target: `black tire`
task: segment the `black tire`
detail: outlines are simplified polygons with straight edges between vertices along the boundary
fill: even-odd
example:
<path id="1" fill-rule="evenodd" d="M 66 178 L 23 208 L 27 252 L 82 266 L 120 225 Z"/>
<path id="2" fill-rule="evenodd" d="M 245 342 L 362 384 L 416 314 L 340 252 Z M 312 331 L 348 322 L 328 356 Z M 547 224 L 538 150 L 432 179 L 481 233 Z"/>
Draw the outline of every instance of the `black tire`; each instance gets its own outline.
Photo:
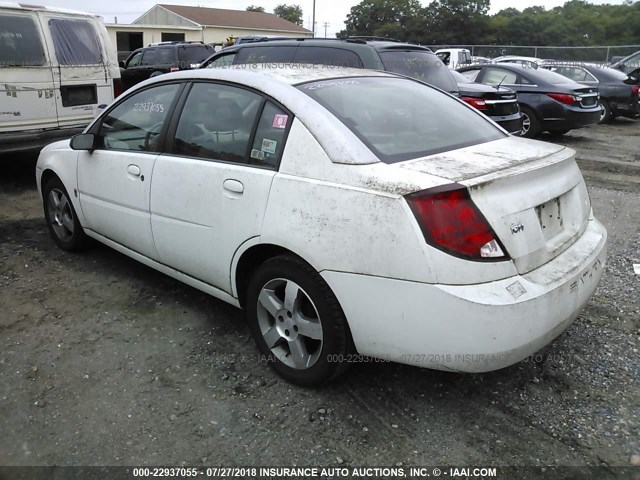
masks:
<path id="1" fill-rule="evenodd" d="M 599 123 L 601 124 L 610 122 L 614 119 L 614 115 L 612 109 L 610 105 L 607 101 L 601 99 L 600 104 L 602 111 Z"/>
<path id="2" fill-rule="evenodd" d="M 537 116 L 533 110 L 525 106 L 521 106 L 521 111 L 523 118 L 523 123 L 521 136 L 527 138 L 535 138 L 540 134 L 541 130 L 540 122 Z"/>
<path id="3" fill-rule="evenodd" d="M 565 129 L 563 130 L 557 130 L 551 131 L 548 133 L 552 136 L 562 136 L 569 132 L 571 130 L 569 129 Z"/>
<path id="4" fill-rule="evenodd" d="M 53 177 L 46 184 L 43 189 L 43 201 L 45 218 L 49 231 L 55 242 L 61 249 L 69 251 L 78 251 L 84 249 L 88 243 L 88 239 L 80 223 L 68 193 L 59 178 Z"/>
<path id="5" fill-rule="evenodd" d="M 267 260 L 256 270 L 248 286 L 246 310 L 250 330 L 263 357 L 278 374 L 289 382 L 306 387 L 320 386 L 336 378 L 348 369 L 348 355 L 355 351 L 346 319 L 337 299 L 325 281 L 310 265 L 295 256 L 283 255 Z M 285 291 L 296 291 L 295 295 L 285 296 Z M 301 345 L 304 350 L 294 351 L 294 347 Z M 260 302 L 261 294 L 270 301 Z M 272 312 L 268 311 L 264 304 L 269 304 Z M 296 355 L 297 351 L 303 354 Z"/>

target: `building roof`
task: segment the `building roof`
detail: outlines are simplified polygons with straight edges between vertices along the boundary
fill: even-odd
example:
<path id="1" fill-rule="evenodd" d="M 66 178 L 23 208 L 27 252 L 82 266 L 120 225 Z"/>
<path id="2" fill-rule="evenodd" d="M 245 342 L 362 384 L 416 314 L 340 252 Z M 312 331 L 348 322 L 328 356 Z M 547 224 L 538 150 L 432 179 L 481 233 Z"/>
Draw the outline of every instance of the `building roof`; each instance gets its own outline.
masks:
<path id="1" fill-rule="evenodd" d="M 273 30 L 306 33 L 311 33 L 310 31 L 296 24 L 270 13 L 223 9 L 177 5 L 163 4 L 159 4 L 159 6 L 200 25 L 207 26 L 225 26 L 261 30 Z"/>

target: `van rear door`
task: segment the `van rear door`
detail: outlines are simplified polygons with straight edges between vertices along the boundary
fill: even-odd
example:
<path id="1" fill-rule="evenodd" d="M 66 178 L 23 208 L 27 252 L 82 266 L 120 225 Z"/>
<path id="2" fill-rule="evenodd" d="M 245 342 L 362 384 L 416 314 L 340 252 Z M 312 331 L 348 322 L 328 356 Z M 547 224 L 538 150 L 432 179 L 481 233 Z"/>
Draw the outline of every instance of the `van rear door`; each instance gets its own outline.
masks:
<path id="1" fill-rule="evenodd" d="M 57 120 L 54 83 L 49 59 L 44 44 L 37 15 L 32 12 L 0 8 L 0 133 L 57 128 Z"/>
<path id="2" fill-rule="evenodd" d="M 53 51 L 53 77 L 55 89 L 55 98 L 60 128 L 87 125 L 94 117 L 94 106 L 101 104 L 109 104 L 113 99 L 113 81 L 109 66 L 109 57 L 105 47 L 105 40 L 102 36 L 96 18 L 55 14 L 56 13 L 39 12 L 47 40 Z"/>

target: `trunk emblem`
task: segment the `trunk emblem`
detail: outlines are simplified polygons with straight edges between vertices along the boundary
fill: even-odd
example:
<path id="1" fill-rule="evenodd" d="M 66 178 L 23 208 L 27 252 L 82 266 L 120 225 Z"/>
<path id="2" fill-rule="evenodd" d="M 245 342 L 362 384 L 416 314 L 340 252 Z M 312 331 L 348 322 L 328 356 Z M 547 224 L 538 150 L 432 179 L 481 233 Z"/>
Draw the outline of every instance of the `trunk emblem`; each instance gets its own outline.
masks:
<path id="1" fill-rule="evenodd" d="M 512 224 L 510 228 L 512 234 L 516 234 L 521 232 L 524 231 L 524 225 L 520 223 L 516 224 Z"/>

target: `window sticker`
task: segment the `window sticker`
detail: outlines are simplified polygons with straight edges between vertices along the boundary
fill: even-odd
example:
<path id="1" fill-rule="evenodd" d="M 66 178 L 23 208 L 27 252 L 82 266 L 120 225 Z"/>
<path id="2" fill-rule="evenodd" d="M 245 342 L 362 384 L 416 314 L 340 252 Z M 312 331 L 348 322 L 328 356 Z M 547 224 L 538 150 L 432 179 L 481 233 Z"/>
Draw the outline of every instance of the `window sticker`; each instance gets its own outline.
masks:
<path id="1" fill-rule="evenodd" d="M 252 149 L 250 154 L 251 158 L 253 158 L 259 160 L 264 160 L 265 156 L 264 152 L 260 150 L 254 149 Z"/>
<path id="2" fill-rule="evenodd" d="M 275 114 L 273 118 L 272 127 L 275 128 L 281 129 L 285 129 L 287 124 L 288 119 L 288 115 L 286 114 Z"/>
<path id="3" fill-rule="evenodd" d="M 271 154 L 275 154 L 276 153 L 277 141 L 272 140 L 268 139 L 263 139 L 261 149 L 263 152 Z"/>

